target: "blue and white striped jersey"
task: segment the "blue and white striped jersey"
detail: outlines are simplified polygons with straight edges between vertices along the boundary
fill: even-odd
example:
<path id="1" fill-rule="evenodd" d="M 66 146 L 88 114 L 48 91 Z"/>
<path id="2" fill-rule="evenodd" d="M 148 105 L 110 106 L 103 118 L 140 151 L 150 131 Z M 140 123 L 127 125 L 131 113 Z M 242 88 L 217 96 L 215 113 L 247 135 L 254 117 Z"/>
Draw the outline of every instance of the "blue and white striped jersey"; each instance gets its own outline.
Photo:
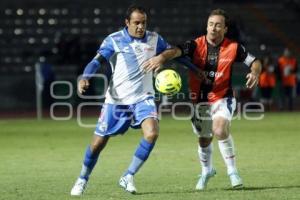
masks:
<path id="1" fill-rule="evenodd" d="M 172 48 L 161 36 L 154 32 L 146 31 L 145 38 L 138 39 L 130 36 L 126 27 L 122 30 L 111 34 L 105 38 L 98 51 L 98 53 L 105 57 L 110 63 L 112 68 L 112 76 L 106 95 L 106 103 L 118 104 L 122 104 L 126 105 L 135 103 L 143 100 L 151 96 L 154 96 L 153 82 L 152 78 L 154 73 L 142 73 L 141 64 L 150 58 L 155 56 L 167 49 Z"/>

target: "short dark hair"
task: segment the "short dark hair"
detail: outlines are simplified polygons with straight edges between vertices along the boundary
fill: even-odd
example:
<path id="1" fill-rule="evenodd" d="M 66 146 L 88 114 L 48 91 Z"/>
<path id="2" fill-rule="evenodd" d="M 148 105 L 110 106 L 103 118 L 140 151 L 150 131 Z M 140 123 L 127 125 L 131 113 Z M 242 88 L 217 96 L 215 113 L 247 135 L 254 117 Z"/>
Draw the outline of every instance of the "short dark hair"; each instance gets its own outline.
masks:
<path id="1" fill-rule="evenodd" d="M 137 11 L 143 14 L 147 15 L 146 10 L 144 7 L 136 5 L 132 5 L 130 6 L 129 6 L 126 12 L 126 19 L 130 21 L 131 15 L 134 11 Z"/>
<path id="2" fill-rule="evenodd" d="M 210 12 L 209 17 L 216 15 L 220 15 L 224 17 L 225 19 L 225 26 L 227 27 L 229 26 L 229 22 L 230 20 L 228 15 L 226 11 L 222 9 L 218 9 L 220 8 L 216 9 L 215 9 Z"/>

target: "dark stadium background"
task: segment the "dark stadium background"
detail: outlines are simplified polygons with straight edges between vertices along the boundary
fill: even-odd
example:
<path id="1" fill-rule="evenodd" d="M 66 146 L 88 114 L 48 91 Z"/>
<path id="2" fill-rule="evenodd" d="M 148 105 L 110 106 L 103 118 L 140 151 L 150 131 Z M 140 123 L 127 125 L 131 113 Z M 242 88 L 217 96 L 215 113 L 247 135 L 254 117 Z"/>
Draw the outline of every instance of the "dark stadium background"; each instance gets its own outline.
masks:
<path id="1" fill-rule="evenodd" d="M 77 0 L 72 1 L 60 0 L 45 1 L 41 0 L 1 0 L 0 5 L 0 112 L 1 117 L 35 116 L 36 100 L 35 65 L 42 56 L 47 58 L 47 62 L 52 66 L 53 73 L 46 71 L 51 79 L 59 81 L 70 81 L 75 86 L 77 77 L 82 71 L 84 66 L 95 54 L 101 41 L 110 33 L 118 30 L 124 26 L 124 14 L 128 6 L 133 3 L 141 4 L 147 8 L 149 15 L 148 29 L 158 32 L 172 44 L 178 44 L 188 39 L 192 39 L 205 31 L 206 21 L 209 11 L 214 8 L 221 8 L 227 10 L 233 20 L 228 36 L 243 43 L 248 50 L 260 58 L 269 53 L 276 58 L 280 55 L 285 47 L 289 47 L 297 58 L 299 63 L 300 57 L 300 0 L 283 0 L 279 1 L 264 0 L 242 1 L 233 0 L 229 1 L 221 0 L 200 1 L 190 0 L 179 1 L 175 0 L 160 1 L 154 0 L 148 1 L 108 0 L 89 1 Z M 259 92 L 254 92 L 243 90 L 245 74 L 247 70 L 244 66 L 236 65 L 233 76 L 233 84 L 241 101 L 256 101 L 259 97 Z M 74 91 L 70 98 L 50 100 L 50 104 L 56 102 L 69 102 L 75 110 L 80 100 Z M 172 62 L 167 65 L 175 68 L 183 74 L 184 84 L 183 93 L 187 93 L 186 82 L 186 70 Z M 60 95 L 66 95 L 66 84 L 55 88 L 55 94 Z M 277 86 L 274 96 L 274 106 L 273 110 L 277 110 L 278 90 Z M 299 96 L 296 101 L 299 110 Z M 96 84 L 96 89 L 102 85 Z"/>

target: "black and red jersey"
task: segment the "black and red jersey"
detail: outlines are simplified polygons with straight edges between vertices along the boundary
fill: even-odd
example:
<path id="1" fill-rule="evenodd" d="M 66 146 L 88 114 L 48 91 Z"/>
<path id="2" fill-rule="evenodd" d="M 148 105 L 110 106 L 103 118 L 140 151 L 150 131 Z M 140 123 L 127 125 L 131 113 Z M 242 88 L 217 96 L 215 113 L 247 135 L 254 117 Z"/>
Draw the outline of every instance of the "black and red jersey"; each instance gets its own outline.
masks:
<path id="1" fill-rule="evenodd" d="M 249 53 L 248 53 L 244 47 L 240 44 L 234 41 L 224 38 L 220 45 L 216 46 L 209 45 L 204 35 L 192 41 L 188 41 L 189 45 L 183 45 L 185 49 L 182 49 L 183 55 L 191 57 L 192 63 L 205 72 L 206 76 L 212 81 L 212 84 L 201 83 L 193 72 L 190 72 L 189 86 L 194 98 L 193 101 L 196 102 L 202 102 L 206 101 L 211 103 L 216 101 L 222 98 L 227 97 L 233 96 L 233 93 L 231 84 L 232 70 L 232 66 L 234 62 L 244 62 L 247 66 L 251 66 L 252 63 L 256 58 Z"/>

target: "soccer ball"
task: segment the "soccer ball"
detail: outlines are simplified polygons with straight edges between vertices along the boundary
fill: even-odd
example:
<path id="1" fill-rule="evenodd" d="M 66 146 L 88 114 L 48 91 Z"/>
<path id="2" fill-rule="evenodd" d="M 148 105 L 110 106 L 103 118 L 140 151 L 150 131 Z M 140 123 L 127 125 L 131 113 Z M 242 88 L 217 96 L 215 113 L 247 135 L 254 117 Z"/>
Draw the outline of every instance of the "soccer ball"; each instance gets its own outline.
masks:
<path id="1" fill-rule="evenodd" d="M 171 95 L 173 95 L 180 91 L 182 84 L 180 75 L 175 71 L 170 69 L 166 69 L 158 73 L 155 79 L 155 86 L 158 91 L 164 94 Z"/>

